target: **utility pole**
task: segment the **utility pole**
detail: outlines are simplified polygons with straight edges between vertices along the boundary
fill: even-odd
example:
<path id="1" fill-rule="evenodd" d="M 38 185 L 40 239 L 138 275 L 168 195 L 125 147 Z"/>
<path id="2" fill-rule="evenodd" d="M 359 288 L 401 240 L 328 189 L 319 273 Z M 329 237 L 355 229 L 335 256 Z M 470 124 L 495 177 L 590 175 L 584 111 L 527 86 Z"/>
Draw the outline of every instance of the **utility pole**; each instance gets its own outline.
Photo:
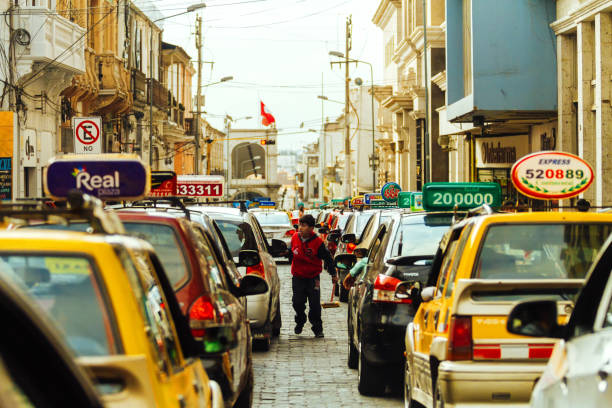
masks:
<path id="1" fill-rule="evenodd" d="M 321 115 L 322 122 L 321 129 L 321 134 L 319 140 L 319 168 L 320 176 L 318 196 L 318 200 L 322 202 L 323 200 L 324 176 L 324 144 L 326 144 L 326 135 L 324 113 L 324 101 L 325 100 L 321 99 Z M 324 90 L 324 74 L 322 71 L 321 95 L 325 95 Z"/>
<path id="2" fill-rule="evenodd" d="M 349 112 L 350 98 L 350 94 L 349 87 L 350 83 L 349 70 L 349 53 L 352 47 L 352 16 L 348 16 L 346 23 L 345 54 L 345 110 L 344 114 L 345 118 L 345 158 L 344 181 L 344 197 L 349 197 L 352 195 L 351 176 L 351 153 L 350 130 Z"/>
<path id="3" fill-rule="evenodd" d="M 200 134 L 201 96 L 202 50 L 202 18 L 198 15 L 196 18 L 196 46 L 198 54 L 197 88 L 196 97 L 196 111 L 194 137 L 195 148 L 194 169 L 194 174 L 200 174 Z M 207 161 L 210 162 L 210 157 L 207 156 Z M 207 164 L 207 169 L 211 168 Z"/>

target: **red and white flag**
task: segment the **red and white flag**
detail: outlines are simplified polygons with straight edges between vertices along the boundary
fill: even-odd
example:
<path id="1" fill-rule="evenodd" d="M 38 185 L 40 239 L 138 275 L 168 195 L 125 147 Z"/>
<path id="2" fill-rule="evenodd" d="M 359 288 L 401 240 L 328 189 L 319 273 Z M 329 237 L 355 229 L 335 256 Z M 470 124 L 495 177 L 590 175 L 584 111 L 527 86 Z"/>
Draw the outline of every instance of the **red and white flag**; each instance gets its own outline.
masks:
<path id="1" fill-rule="evenodd" d="M 271 114 L 262 101 L 260 101 L 261 110 L 262 122 L 263 126 L 268 126 L 275 122 L 275 117 Z"/>

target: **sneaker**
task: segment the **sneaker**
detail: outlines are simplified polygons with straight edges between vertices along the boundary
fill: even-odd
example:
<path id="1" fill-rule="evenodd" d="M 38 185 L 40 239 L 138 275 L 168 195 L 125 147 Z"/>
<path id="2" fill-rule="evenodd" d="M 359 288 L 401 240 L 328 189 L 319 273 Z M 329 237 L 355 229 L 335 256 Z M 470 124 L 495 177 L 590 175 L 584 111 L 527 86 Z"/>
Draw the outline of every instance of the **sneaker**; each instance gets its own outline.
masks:
<path id="1" fill-rule="evenodd" d="M 315 333 L 315 338 L 324 338 L 324 333 L 322 332 L 317 332 L 319 333 Z"/>
<path id="2" fill-rule="evenodd" d="M 302 333 L 303 325 L 304 324 L 296 324 L 295 329 L 294 327 L 294 332 L 295 334 L 299 334 Z"/>

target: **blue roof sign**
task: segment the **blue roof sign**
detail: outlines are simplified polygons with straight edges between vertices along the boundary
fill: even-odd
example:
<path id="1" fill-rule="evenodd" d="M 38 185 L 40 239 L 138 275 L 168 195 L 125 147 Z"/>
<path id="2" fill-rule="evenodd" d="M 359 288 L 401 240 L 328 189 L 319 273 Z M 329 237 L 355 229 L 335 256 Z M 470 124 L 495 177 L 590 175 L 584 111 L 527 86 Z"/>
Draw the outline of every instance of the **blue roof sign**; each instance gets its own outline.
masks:
<path id="1" fill-rule="evenodd" d="M 141 162 L 138 156 L 122 154 L 104 154 L 102 155 L 66 155 L 59 159 L 53 159 L 45 170 L 44 181 L 44 188 L 46 194 L 57 200 L 66 199 L 70 191 L 75 189 L 104 200 L 136 200 L 145 197 L 149 192 L 151 182 L 149 168 Z"/>

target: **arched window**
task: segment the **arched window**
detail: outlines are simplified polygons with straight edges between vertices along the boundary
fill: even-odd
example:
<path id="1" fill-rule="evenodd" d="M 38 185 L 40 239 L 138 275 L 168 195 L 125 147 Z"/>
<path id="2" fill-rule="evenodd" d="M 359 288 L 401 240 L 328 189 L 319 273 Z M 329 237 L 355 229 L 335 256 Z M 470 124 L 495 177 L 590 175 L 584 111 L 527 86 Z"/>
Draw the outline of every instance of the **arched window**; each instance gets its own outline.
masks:
<path id="1" fill-rule="evenodd" d="M 245 142 L 235 146 L 232 152 L 232 179 L 266 179 L 265 170 L 265 149 L 256 143 Z"/>

